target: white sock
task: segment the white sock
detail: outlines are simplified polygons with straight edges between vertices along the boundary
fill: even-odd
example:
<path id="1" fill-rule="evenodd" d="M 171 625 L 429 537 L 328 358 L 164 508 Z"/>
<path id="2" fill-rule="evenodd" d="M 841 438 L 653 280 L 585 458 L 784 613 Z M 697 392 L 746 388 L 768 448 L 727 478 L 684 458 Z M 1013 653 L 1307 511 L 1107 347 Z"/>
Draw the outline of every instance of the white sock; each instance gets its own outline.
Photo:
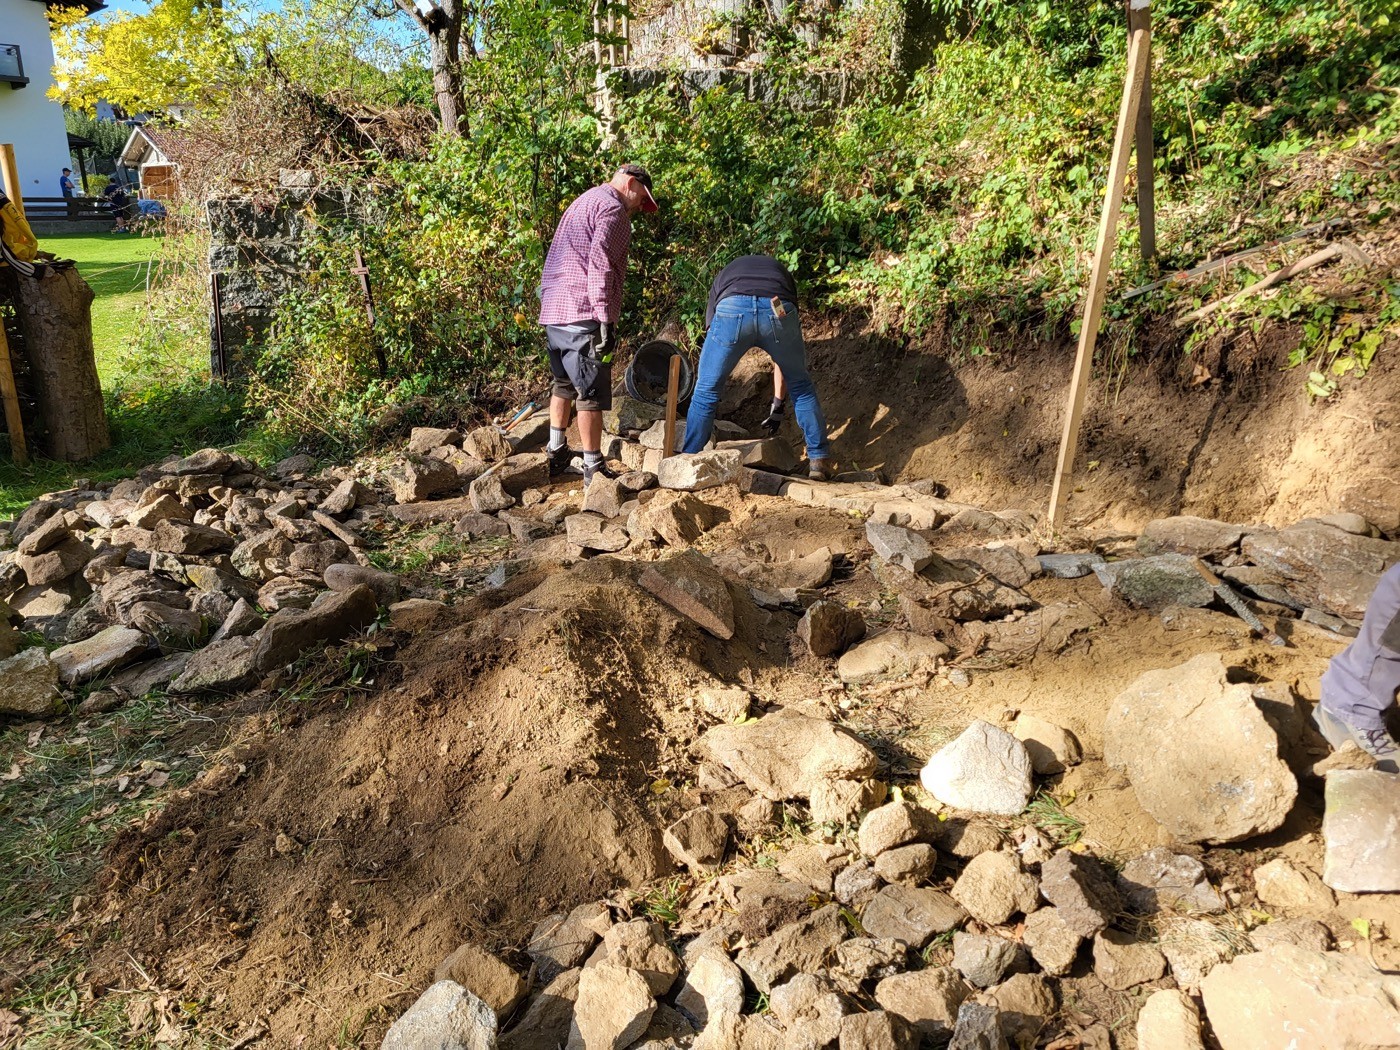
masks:
<path id="1" fill-rule="evenodd" d="M 563 428 L 559 428 L 551 426 L 549 441 L 547 447 L 547 451 L 555 451 L 565 446 L 567 442 L 566 439 L 567 430 Z"/>

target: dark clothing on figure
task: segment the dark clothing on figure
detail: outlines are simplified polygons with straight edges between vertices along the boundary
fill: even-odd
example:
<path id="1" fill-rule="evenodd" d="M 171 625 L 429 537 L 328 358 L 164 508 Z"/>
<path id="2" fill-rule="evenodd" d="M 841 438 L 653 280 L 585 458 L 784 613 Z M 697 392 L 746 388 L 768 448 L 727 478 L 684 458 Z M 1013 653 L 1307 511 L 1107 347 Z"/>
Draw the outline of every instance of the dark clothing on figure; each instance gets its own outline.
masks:
<path id="1" fill-rule="evenodd" d="M 764 255 L 749 255 L 734 260 L 717 275 L 710 289 L 705 319 L 706 328 L 712 324 L 717 304 L 730 296 L 743 295 L 769 299 L 776 297 L 786 302 L 795 303 L 797 298 L 796 283 L 790 272 L 774 258 Z"/>

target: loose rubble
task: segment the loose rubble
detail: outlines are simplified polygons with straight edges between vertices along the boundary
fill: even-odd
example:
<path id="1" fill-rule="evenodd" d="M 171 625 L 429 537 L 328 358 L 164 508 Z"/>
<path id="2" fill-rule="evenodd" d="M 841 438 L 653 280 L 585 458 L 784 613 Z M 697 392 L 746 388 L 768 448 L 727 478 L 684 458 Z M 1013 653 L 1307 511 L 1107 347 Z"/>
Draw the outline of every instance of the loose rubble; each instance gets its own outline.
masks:
<path id="1" fill-rule="evenodd" d="M 797 459 L 782 441 L 727 438 L 699 456 L 659 457 L 649 408 L 625 401 L 607 417 L 609 457 L 630 471 L 560 493 L 539 448 L 499 429 L 414 428 L 403 454 L 376 472 L 320 471 L 305 456 L 268 469 L 216 449 L 165 462 L 126 482 L 47 495 L 6 526 L 0 576 L 17 629 L 0 655 L 0 713 L 31 719 L 95 713 L 159 687 L 186 698 L 239 692 L 280 680 L 306 655 L 374 630 L 411 635 L 459 625 L 451 596 L 372 565 L 372 530 L 426 528 L 511 552 L 474 583 L 507 603 L 528 595 L 534 574 L 562 571 L 626 588 L 702 672 L 685 704 L 702 728 L 674 743 L 694 769 L 655 773 L 657 869 L 686 889 L 663 925 L 626 894 L 564 904 L 503 952 L 469 940 L 422 974 L 383 1040 L 386 1047 L 916 1047 L 1032 1047 L 1074 1027 L 1075 1046 L 1109 1046 L 1107 1029 L 1069 1017 L 1061 998 L 1081 974 L 1144 1003 L 1135 1020 L 1139 1048 L 1200 1047 L 1208 1031 L 1225 1050 L 1282 1045 L 1284 1029 L 1389 1037 L 1400 1030 L 1396 981 L 1339 952 L 1338 930 L 1317 918 L 1338 909 L 1339 894 L 1397 891 L 1397 777 L 1337 768 L 1326 775 L 1325 870 L 1277 856 L 1224 879 L 1196 845 L 1235 843 L 1280 828 L 1299 800 L 1298 755 L 1307 756 L 1306 709 L 1284 682 L 1244 684 L 1229 648 L 1141 675 L 1114 700 L 1102 730 L 1070 715 L 1063 726 L 1026 711 L 967 705 L 939 748 L 922 736 L 896 754 L 847 713 L 901 690 L 957 697 L 975 673 L 1086 645 L 1109 615 L 1188 617 L 1219 600 L 1194 563 L 1199 558 L 1279 619 L 1348 626 L 1400 544 L 1343 515 L 1273 530 L 1185 516 L 1150 522 L 1131 549 L 1043 550 L 1032 518 L 953 503 L 916 486 L 794 480 Z M 1092 840 L 1062 841 L 1028 817 L 1028 804 L 1096 763 L 1107 766 L 1172 842 L 1113 857 Z M 778 498 L 853 521 L 844 546 L 825 534 L 739 547 L 720 537 L 759 500 Z M 812 696 L 773 702 L 756 678 L 709 675 L 717 652 L 823 674 Z M 1227 939 L 1214 924 L 1257 905 L 1271 913 Z M 857 603 L 840 586 L 853 578 L 871 587 Z"/>

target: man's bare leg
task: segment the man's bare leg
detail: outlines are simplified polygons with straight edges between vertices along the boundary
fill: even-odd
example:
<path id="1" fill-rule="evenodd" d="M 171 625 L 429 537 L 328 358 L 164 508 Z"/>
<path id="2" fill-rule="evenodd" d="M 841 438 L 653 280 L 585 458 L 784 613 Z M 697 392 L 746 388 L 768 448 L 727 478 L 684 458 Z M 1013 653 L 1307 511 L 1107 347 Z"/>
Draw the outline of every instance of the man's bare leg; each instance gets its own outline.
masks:
<path id="1" fill-rule="evenodd" d="M 602 421 L 602 412 L 595 410 L 582 410 L 578 412 L 578 425 L 583 453 L 598 453 L 601 449 Z"/>

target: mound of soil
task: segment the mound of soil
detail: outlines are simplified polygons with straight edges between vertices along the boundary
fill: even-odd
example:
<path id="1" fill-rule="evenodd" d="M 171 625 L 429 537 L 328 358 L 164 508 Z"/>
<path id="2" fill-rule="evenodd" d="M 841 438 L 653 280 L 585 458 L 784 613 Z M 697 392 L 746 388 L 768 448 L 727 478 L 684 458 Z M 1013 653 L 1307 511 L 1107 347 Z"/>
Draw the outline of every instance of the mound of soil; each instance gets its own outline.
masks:
<path id="1" fill-rule="evenodd" d="M 158 981 L 208 1003 L 208 1022 L 235 1032 L 252 1017 L 264 1016 L 271 1045 L 291 1045 L 297 1033 L 380 1031 L 415 994 L 441 960 L 468 937 L 495 946 L 515 946 L 549 912 L 653 879 L 671 868 L 658 832 L 667 819 L 649 785 L 684 763 L 684 751 L 697 732 L 697 714 L 685 701 L 719 675 L 732 680 L 736 667 L 760 664 L 764 616 L 741 604 L 737 637 L 724 644 L 709 638 L 634 585 L 635 565 L 602 558 L 568 571 L 526 572 L 507 588 L 459 606 L 459 623 L 408 646 L 397 663 L 398 684 L 345 709 L 282 712 L 286 725 L 236 757 L 243 768 L 222 765 L 143 827 L 114 842 L 107 876 L 123 936 L 110 965 L 128 949 Z"/>

